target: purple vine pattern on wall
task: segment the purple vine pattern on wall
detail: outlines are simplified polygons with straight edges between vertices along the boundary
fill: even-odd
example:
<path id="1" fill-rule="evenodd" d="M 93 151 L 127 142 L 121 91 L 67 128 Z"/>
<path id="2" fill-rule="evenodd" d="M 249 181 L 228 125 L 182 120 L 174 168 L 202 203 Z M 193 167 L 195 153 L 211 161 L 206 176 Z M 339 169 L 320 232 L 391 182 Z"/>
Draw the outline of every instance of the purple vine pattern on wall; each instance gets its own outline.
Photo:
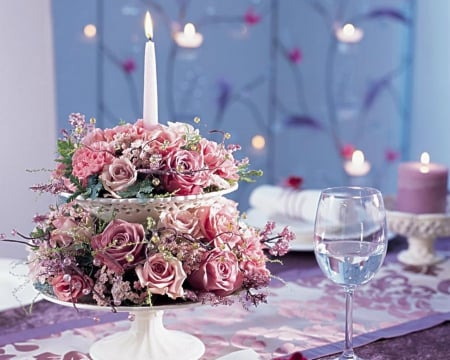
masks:
<path id="1" fill-rule="evenodd" d="M 277 183 L 279 173 L 276 159 L 280 141 L 284 141 L 279 134 L 280 130 L 297 131 L 303 129 L 326 134 L 335 149 L 335 158 L 343 164 L 361 144 L 350 142 L 343 138 L 342 131 L 338 118 L 338 108 L 336 96 L 336 58 L 342 49 L 342 45 L 335 35 L 334 31 L 337 25 L 347 23 L 362 25 L 374 22 L 393 22 L 403 26 L 406 33 L 411 34 L 414 26 L 413 16 L 414 0 L 397 2 L 397 6 L 392 5 L 379 7 L 374 3 L 370 4 L 372 8 L 354 11 L 356 15 L 347 16 L 349 3 L 345 1 L 340 2 L 335 9 L 331 9 L 320 1 L 303 1 L 309 8 L 323 23 L 328 30 L 329 35 L 323 71 L 324 77 L 324 105 L 326 112 L 320 117 L 313 109 L 321 105 L 313 102 L 306 96 L 309 84 L 305 80 L 304 57 L 308 56 L 300 46 L 295 44 L 286 44 L 281 34 L 283 29 L 281 19 L 283 6 L 289 7 L 289 3 L 278 0 L 264 0 L 259 8 L 253 6 L 250 0 L 246 12 L 229 15 L 215 14 L 206 15 L 196 21 L 197 28 L 206 33 L 211 26 L 231 24 L 255 27 L 266 21 L 269 33 L 267 39 L 269 46 L 267 73 L 248 80 L 243 86 L 238 87 L 226 78 L 217 79 L 215 114 L 212 127 L 221 128 L 231 106 L 238 104 L 248 111 L 260 133 L 264 134 L 266 140 L 265 169 L 268 183 Z M 386 164 L 394 163 L 408 151 L 406 142 L 409 119 L 408 106 L 410 101 L 408 92 L 400 85 L 405 83 L 404 79 L 409 77 L 412 70 L 411 48 L 398 62 L 397 66 L 373 78 L 365 84 L 363 93 L 358 94 L 360 98 L 356 111 L 360 120 L 356 127 L 354 139 L 361 139 L 368 130 L 367 116 L 376 106 L 382 96 L 389 96 L 397 109 L 397 118 L 402 128 L 400 139 L 393 139 L 391 146 L 376 151 L 382 152 Z M 123 72 L 128 89 L 133 109 L 137 118 L 141 116 L 141 98 L 137 90 L 136 63 L 133 58 L 123 58 L 112 52 L 102 40 L 102 15 L 104 4 L 100 0 L 98 8 L 98 27 L 99 31 L 98 50 L 98 117 L 117 118 L 107 106 L 104 100 L 102 87 L 103 77 L 102 61 L 108 61 L 114 64 L 118 70 Z M 174 90 L 177 82 L 175 71 L 180 53 L 180 49 L 172 37 L 164 77 L 166 85 L 165 100 L 169 118 L 184 121 L 188 121 L 191 114 L 183 113 L 184 106 L 180 106 Z M 160 0 L 139 0 L 142 8 L 148 8 L 170 34 L 186 22 L 188 12 L 193 4 L 191 0 L 179 0 L 175 2 L 177 9 L 173 18 Z M 295 106 L 286 104 L 279 80 L 280 71 L 287 71 L 291 73 L 296 102 Z M 267 98 L 256 100 L 248 95 L 263 87 L 267 90 Z M 182 101 L 190 101 L 188 97 Z M 344 46 L 359 46 L 352 44 Z"/>

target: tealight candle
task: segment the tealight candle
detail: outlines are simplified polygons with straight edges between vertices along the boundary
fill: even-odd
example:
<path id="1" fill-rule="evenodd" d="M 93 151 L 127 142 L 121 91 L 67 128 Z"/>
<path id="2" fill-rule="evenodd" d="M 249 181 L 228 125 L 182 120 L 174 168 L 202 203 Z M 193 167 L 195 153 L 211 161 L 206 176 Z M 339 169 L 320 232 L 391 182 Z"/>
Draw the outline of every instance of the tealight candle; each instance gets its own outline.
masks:
<path id="1" fill-rule="evenodd" d="M 148 39 L 145 48 L 144 73 L 143 103 L 143 122 L 146 129 L 150 128 L 158 123 L 158 108 L 157 85 L 156 60 L 155 51 L 155 45 L 153 41 L 153 26 L 150 14 L 148 11 L 145 17 L 145 32 Z"/>
<path id="2" fill-rule="evenodd" d="M 196 32 L 195 26 L 191 23 L 187 23 L 184 27 L 183 32 L 178 32 L 174 34 L 174 39 L 178 46 L 186 48 L 198 48 L 203 42 L 203 34 Z"/>
<path id="3" fill-rule="evenodd" d="M 448 180 L 448 168 L 443 165 L 430 162 L 430 158 L 427 152 L 422 153 L 420 162 L 413 162 L 401 163 L 398 169 L 397 190 L 396 209 L 399 211 L 417 214 L 432 213 L 444 213 L 446 210 L 447 184 Z"/>
<path id="4" fill-rule="evenodd" d="M 367 175 L 370 170 L 371 166 L 369 162 L 366 161 L 364 157 L 364 153 L 360 150 L 355 150 L 352 155 L 352 157 L 351 161 L 347 161 L 344 165 L 344 168 L 347 174 L 351 176 L 362 176 Z"/>
<path id="5" fill-rule="evenodd" d="M 335 33 L 336 38 L 341 42 L 346 43 L 355 43 L 359 42 L 362 38 L 364 34 L 363 30 L 357 27 L 350 23 L 348 23 L 344 25 L 344 26 L 336 28 Z"/>

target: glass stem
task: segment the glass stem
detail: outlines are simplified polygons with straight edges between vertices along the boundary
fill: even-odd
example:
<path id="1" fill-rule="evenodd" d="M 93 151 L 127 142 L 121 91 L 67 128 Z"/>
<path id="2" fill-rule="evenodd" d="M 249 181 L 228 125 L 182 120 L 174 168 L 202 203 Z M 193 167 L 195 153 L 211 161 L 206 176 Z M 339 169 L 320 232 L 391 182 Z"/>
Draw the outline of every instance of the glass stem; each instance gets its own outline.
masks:
<path id="1" fill-rule="evenodd" d="M 345 332 L 345 341 L 344 350 L 342 355 L 342 359 L 354 359 L 353 342 L 353 300 L 354 288 L 352 287 L 345 288 L 346 305 Z"/>

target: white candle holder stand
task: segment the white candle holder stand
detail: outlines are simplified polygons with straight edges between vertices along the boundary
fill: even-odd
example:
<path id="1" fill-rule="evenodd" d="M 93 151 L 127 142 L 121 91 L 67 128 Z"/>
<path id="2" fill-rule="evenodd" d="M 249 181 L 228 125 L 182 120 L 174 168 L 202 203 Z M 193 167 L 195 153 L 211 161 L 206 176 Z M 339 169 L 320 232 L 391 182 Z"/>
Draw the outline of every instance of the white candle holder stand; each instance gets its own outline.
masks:
<path id="1" fill-rule="evenodd" d="M 119 332 L 101 339 L 92 344 L 89 350 L 90 357 L 94 360 L 121 360 L 125 359 L 142 360 L 177 360 L 181 358 L 187 360 L 197 360 L 201 358 L 205 351 L 205 346 L 201 340 L 194 336 L 184 332 L 165 328 L 163 321 L 163 315 L 165 310 L 173 310 L 186 308 L 201 305 L 198 303 L 182 303 L 178 304 L 148 307 L 119 306 L 115 307 L 118 312 L 129 312 L 132 316 L 131 326 L 128 330 Z M 108 306 L 100 306 L 89 304 L 77 303 L 76 308 L 95 311 L 112 311 Z M 47 300 L 63 306 L 74 306 L 71 302 L 62 301 L 48 295 L 42 294 L 43 298 Z"/>
<path id="2" fill-rule="evenodd" d="M 407 237 L 408 246 L 407 250 L 400 252 L 397 259 L 404 264 L 422 266 L 435 264 L 444 260 L 446 258 L 435 251 L 435 242 L 436 238 L 450 236 L 450 213 L 424 214 L 415 214 L 391 210 L 389 209 L 395 209 L 395 201 L 392 199 L 386 201 L 388 229 L 394 233 Z"/>

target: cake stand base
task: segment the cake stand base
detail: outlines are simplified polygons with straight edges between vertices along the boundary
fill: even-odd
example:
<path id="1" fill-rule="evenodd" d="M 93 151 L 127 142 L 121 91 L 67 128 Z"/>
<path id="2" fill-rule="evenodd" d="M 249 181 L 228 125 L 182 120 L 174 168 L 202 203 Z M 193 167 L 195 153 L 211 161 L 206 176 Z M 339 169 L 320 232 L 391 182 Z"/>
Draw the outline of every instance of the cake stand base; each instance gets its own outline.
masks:
<path id="1" fill-rule="evenodd" d="M 132 314 L 134 317 L 131 327 L 128 331 L 115 334 L 102 339 L 93 344 L 90 349 L 90 355 L 93 360 L 121 360 L 125 359 L 142 360 L 179 360 L 182 353 L 182 358 L 188 360 L 197 360 L 205 353 L 205 346 L 199 339 L 189 334 L 178 331 L 166 329 L 163 324 L 163 310 L 150 310 L 146 311 L 138 311 Z"/>
<path id="2" fill-rule="evenodd" d="M 446 258 L 436 253 L 434 248 L 435 238 L 420 238 L 411 236 L 407 238 L 408 244 L 408 249 L 403 251 L 398 254 L 398 260 L 403 263 L 409 265 L 416 265 L 420 266 L 431 265 L 438 263 L 444 260 Z"/>
<path id="3" fill-rule="evenodd" d="M 444 260 L 445 256 L 438 254 L 435 249 L 435 239 L 450 236 L 450 198 L 446 199 L 449 210 L 444 213 L 419 214 L 396 211 L 395 198 L 387 197 L 385 200 L 388 229 L 392 232 L 407 238 L 408 245 L 408 249 L 399 253 L 397 258 L 401 262 L 408 265 L 425 266 L 432 265 Z"/>

